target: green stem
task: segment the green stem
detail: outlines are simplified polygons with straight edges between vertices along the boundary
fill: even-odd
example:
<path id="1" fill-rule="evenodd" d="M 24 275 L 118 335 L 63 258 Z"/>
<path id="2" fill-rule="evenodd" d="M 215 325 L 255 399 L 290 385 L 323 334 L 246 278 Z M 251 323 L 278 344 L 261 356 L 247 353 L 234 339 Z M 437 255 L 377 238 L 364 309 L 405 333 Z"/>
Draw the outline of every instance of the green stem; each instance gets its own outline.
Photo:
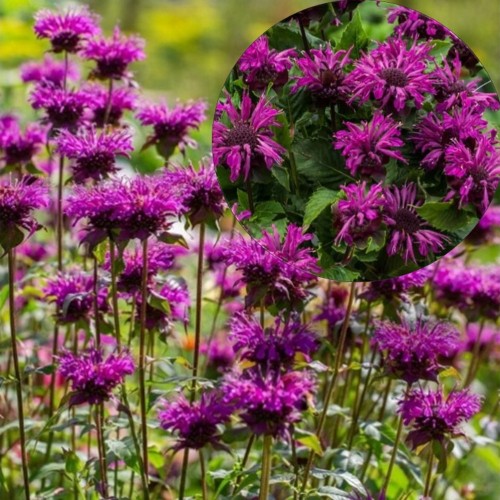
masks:
<path id="1" fill-rule="evenodd" d="M 464 386 L 467 387 L 471 384 L 477 372 L 480 362 L 480 355 L 481 339 L 485 324 L 485 321 L 483 317 L 480 324 L 478 334 L 473 347 L 471 360 L 469 365 L 467 374 L 465 379 Z"/>
<path id="2" fill-rule="evenodd" d="M 208 492 L 206 478 L 206 469 L 204 457 L 202 449 L 200 447 L 199 452 L 200 467 L 201 473 L 202 497 L 203 500 L 208 500 Z"/>
<path id="3" fill-rule="evenodd" d="M 107 472 L 105 453 L 104 437 L 103 430 L 103 412 L 104 408 L 102 403 L 101 403 L 95 407 L 95 415 L 96 429 L 98 444 L 99 466 L 100 470 L 101 480 L 102 494 L 105 499 L 108 495 Z"/>
<path id="4" fill-rule="evenodd" d="M 109 117 L 111 109 L 112 100 L 113 84 L 113 80 L 114 79 L 110 78 L 108 84 L 108 93 L 106 102 L 105 113 L 103 119 L 103 126 L 105 127 L 109 119 Z"/>
<path id="5" fill-rule="evenodd" d="M 299 16 L 298 21 L 300 30 L 303 44 L 303 47 L 307 54 L 310 55 L 310 48 L 309 44 L 303 24 L 303 23 Z"/>
<path id="6" fill-rule="evenodd" d="M 184 500 L 186 482 L 188 465 L 189 461 L 189 450 L 190 449 L 186 448 L 184 450 L 182 466 L 180 482 L 179 491 L 179 500 Z"/>
<path id="7" fill-rule="evenodd" d="M 22 469 L 25 498 L 29 500 L 30 496 L 29 486 L 30 488 L 28 469 L 28 460 L 26 450 L 26 444 L 23 401 L 23 386 L 22 375 L 20 369 L 17 347 L 16 330 L 16 321 L 15 298 L 14 294 L 15 266 L 14 249 L 8 250 L 8 269 L 9 291 L 9 313 L 11 337 L 11 346 L 15 377 L 17 382 L 16 387 L 19 427 L 21 453 Z"/>
<path id="8" fill-rule="evenodd" d="M 429 496 L 433 472 L 433 469 L 434 455 L 431 448 L 429 451 L 429 453 L 428 470 L 427 471 L 425 484 L 424 491 L 424 498 L 426 498 Z"/>
<path id="9" fill-rule="evenodd" d="M 261 479 L 259 496 L 259 500 L 267 500 L 269 496 L 269 492 L 271 469 L 271 462 L 272 440 L 272 436 L 266 434 L 264 437 L 263 447 L 262 466 Z"/>
<path id="10" fill-rule="evenodd" d="M 95 329 L 96 341 L 97 347 L 99 348 L 101 344 L 100 329 L 99 310 L 98 295 L 98 264 L 97 259 L 94 255 L 93 264 L 93 276 L 94 312 Z"/>
<path id="11" fill-rule="evenodd" d="M 399 416 L 396 436 L 394 444 L 388 469 L 383 486 L 381 492 L 385 493 L 389 485 L 392 474 L 393 469 L 401 437 L 402 430 L 403 424 L 401 415 Z"/>
<path id="12" fill-rule="evenodd" d="M 295 156 L 292 150 L 290 148 L 289 153 L 289 158 L 291 170 L 292 178 L 294 183 L 295 189 L 297 196 L 300 196 L 300 186 L 298 178 L 297 164 L 296 163 Z"/>
<path id="13" fill-rule="evenodd" d="M 117 282 L 116 268 L 115 249 L 115 245 L 111 238 L 109 241 L 110 256 L 111 278 L 111 283 L 112 301 L 115 335 L 118 349 L 122 348 L 121 347 L 120 322 L 118 305 Z"/>
<path id="14" fill-rule="evenodd" d="M 246 180 L 246 190 L 248 198 L 249 208 L 249 209 L 252 214 L 254 213 L 254 206 L 253 193 L 252 186 L 250 178 Z"/>
<path id="15" fill-rule="evenodd" d="M 255 440 L 255 434 L 251 434 L 251 435 L 248 441 L 245 451 L 241 464 L 241 470 L 243 474 L 243 472 L 247 464 L 253 444 Z M 240 474 L 236 479 L 232 494 L 234 498 L 237 491 L 242 478 L 242 474 Z"/>

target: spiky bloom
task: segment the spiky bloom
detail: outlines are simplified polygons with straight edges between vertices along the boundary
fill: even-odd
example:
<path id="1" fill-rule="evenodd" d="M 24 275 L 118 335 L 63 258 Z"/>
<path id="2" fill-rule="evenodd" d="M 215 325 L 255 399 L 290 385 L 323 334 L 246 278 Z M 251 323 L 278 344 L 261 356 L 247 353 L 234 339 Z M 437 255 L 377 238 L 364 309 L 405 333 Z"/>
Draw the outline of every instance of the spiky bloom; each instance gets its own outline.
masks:
<path id="1" fill-rule="evenodd" d="M 132 74 L 128 71 L 128 67 L 131 63 L 145 59 L 145 54 L 144 49 L 145 41 L 139 37 L 134 35 L 126 37 L 122 35 L 117 25 L 114 30 L 111 38 L 98 37 L 87 40 L 83 45 L 80 54 L 86 59 L 91 60 L 96 62 L 96 68 L 92 71 L 92 75 L 96 78 L 101 79 L 109 79 L 120 80 L 124 78 L 130 78 Z"/>
<path id="2" fill-rule="evenodd" d="M 27 125 L 24 131 L 21 128 L 19 123 L 16 118 L 9 115 L 0 116 L 0 149 L 3 153 L 0 153 L 0 158 L 6 166 L 13 165 L 23 165 L 31 162 L 33 157 L 41 150 L 47 139 L 47 132 L 46 127 L 43 127 L 36 123 L 32 123 Z"/>
<path id="3" fill-rule="evenodd" d="M 224 398 L 237 406 L 240 416 L 254 434 L 259 435 L 265 434 L 286 439 L 289 435 L 290 426 L 301 420 L 301 414 L 308 406 L 308 400 L 314 389 L 314 383 L 311 375 L 307 372 L 290 371 L 284 374 L 272 373 L 265 376 L 254 370 L 247 370 L 242 374 L 230 373 L 225 378 L 223 386 Z"/>
<path id="4" fill-rule="evenodd" d="M 496 206 L 490 205 L 490 206 L 481 218 L 473 230 L 469 234 L 466 239 L 467 242 L 477 245 L 482 245 L 490 243 L 495 243 L 500 230 L 500 206 Z"/>
<path id="5" fill-rule="evenodd" d="M 178 165 L 172 165 L 163 175 L 163 180 L 173 196 L 177 199 L 181 207 L 181 211 L 189 220 L 192 226 L 214 219 L 219 219 L 227 206 L 214 169 L 213 163 L 211 158 L 205 158 L 199 164 L 196 170 L 191 162 L 188 166 Z"/>
<path id="6" fill-rule="evenodd" d="M 448 54 L 448 58 L 452 60 L 456 58 L 460 60 L 461 64 L 470 71 L 473 72 L 477 69 L 477 65 L 478 65 L 480 61 L 471 49 L 461 39 L 457 37 L 452 33 L 450 37 L 453 43 L 453 45 L 450 50 Z"/>
<path id="7" fill-rule="evenodd" d="M 238 64 L 239 69 L 245 74 L 244 79 L 251 90 L 264 90 L 271 81 L 276 88 L 283 85 L 288 81 L 288 71 L 293 65 L 291 58 L 296 55 L 295 49 L 289 49 L 282 51 L 278 51 L 269 47 L 269 40 L 267 36 L 262 35 L 253 42 L 246 50 L 239 59 Z"/>
<path id="8" fill-rule="evenodd" d="M 497 347 L 500 347 L 500 330 L 495 326 L 491 326 L 487 324 L 468 323 L 465 333 L 465 337 L 462 341 L 459 347 L 459 352 L 469 352 L 473 353 L 477 347 L 476 346 L 477 342 L 479 345 L 479 354 L 485 359 L 498 359 L 500 352 Z"/>
<path id="9" fill-rule="evenodd" d="M 274 134 L 271 128 L 280 126 L 277 117 L 281 112 L 273 108 L 264 95 L 261 96 L 255 107 L 248 93 L 244 92 L 239 111 L 228 96 L 223 106 L 226 115 L 230 123 L 226 125 L 222 118 L 214 122 L 212 139 L 214 163 L 216 167 L 226 166 L 230 169 L 230 181 L 235 183 L 241 174 L 246 181 L 250 179 L 252 171 L 260 167 L 264 167 L 270 170 L 273 165 L 282 163 L 285 149 L 271 138 Z"/>
<path id="10" fill-rule="evenodd" d="M 75 183 L 80 184 L 89 179 L 99 181 L 118 171 L 115 163 L 117 156 L 124 156 L 128 158 L 133 149 L 132 136 L 129 130 L 123 129 L 98 131 L 94 128 L 81 128 L 75 135 L 67 130 L 62 130 L 56 140 L 58 153 L 72 160 L 72 172 Z"/>
<path id="11" fill-rule="evenodd" d="M 297 59 L 296 63 L 303 76 L 294 77 L 298 79 L 290 91 L 295 92 L 304 87 L 313 97 L 316 103 L 321 106 L 326 106 L 337 103 L 341 101 L 346 101 L 349 97 L 349 89 L 345 83 L 345 69 L 351 62 L 349 55 L 351 51 L 346 51 L 342 50 L 334 51 L 329 43 L 320 49 L 312 49 L 309 54 Z"/>
<path id="12" fill-rule="evenodd" d="M 477 142 L 476 148 L 473 152 L 464 144 L 458 142 L 448 146 L 445 157 L 446 165 L 444 169 L 450 189 L 444 200 L 457 198 L 459 202 L 459 207 L 468 204 L 475 206 L 479 215 L 483 214 L 487 209 L 494 195 L 500 179 L 500 150 L 493 145 L 489 137 L 481 136 Z"/>
<path id="13" fill-rule="evenodd" d="M 440 370 L 439 357 L 447 357 L 455 351 L 458 345 L 458 331 L 450 324 L 419 319 L 413 324 L 402 319 L 401 323 L 383 322 L 378 324 L 373 335 L 372 344 L 384 353 L 384 366 L 386 373 L 412 384 L 420 380 L 429 380 L 436 381 Z"/>
<path id="14" fill-rule="evenodd" d="M 407 439 L 413 449 L 432 441 L 438 441 L 442 442 L 447 438 L 452 438 L 463 435 L 460 429 L 460 425 L 471 419 L 481 409 L 481 400 L 479 396 L 471 393 L 467 389 L 454 391 L 445 396 L 441 387 L 435 391 L 425 391 L 419 388 L 412 391 L 399 404 L 399 412 L 403 419 L 404 424 L 412 427 Z"/>
<path id="15" fill-rule="evenodd" d="M 492 93 L 485 93 L 480 91 L 478 85 L 482 79 L 474 79 L 470 81 L 466 81 L 461 78 L 462 70 L 462 66 L 458 57 L 450 64 L 447 60 L 443 60 L 442 66 L 437 66 L 434 72 L 436 93 L 435 97 L 438 102 L 436 109 L 439 113 L 457 107 L 474 108 L 479 114 L 487 109 L 496 110 L 500 109 L 500 103 L 496 94 Z"/>
<path id="16" fill-rule="evenodd" d="M 10 249 L 20 244 L 24 239 L 23 230 L 27 231 L 27 237 L 31 236 L 35 231 L 42 227 L 36 220 L 33 214 L 33 211 L 47 206 L 49 202 L 49 195 L 48 188 L 42 179 L 30 175 L 26 175 L 21 178 L 13 181 L 4 179 L 0 182 L 0 232 L 2 236 L 2 246 L 6 249 L 6 244 Z"/>
<path id="17" fill-rule="evenodd" d="M 32 92 L 29 98 L 30 103 L 35 110 L 43 109 L 45 112 L 44 122 L 49 123 L 56 129 L 62 128 L 75 129 L 86 119 L 85 112 L 90 107 L 89 96 L 81 90 L 67 90 L 47 83 L 42 85 L 38 84 Z"/>
<path id="18" fill-rule="evenodd" d="M 387 111 L 401 112 L 412 103 L 420 110 L 427 94 L 434 94 L 433 78 L 427 71 L 427 64 L 431 62 L 430 52 L 431 46 L 426 43 L 418 44 L 415 40 L 411 47 L 407 48 L 406 41 L 392 37 L 370 52 L 365 54 L 355 64 L 355 68 L 346 79 L 345 85 L 350 88 L 352 95 L 350 102 L 358 101 L 364 103 L 374 99 Z"/>
<path id="19" fill-rule="evenodd" d="M 400 6 L 391 9 L 387 18 L 389 23 L 394 23 L 398 20 L 398 24 L 394 29 L 394 33 L 401 37 L 405 36 L 412 39 L 428 39 L 433 40 L 446 38 L 450 33 L 448 29 L 440 23 L 426 16 L 415 10 Z"/>
<path id="20" fill-rule="evenodd" d="M 477 111 L 477 109 L 471 106 L 466 106 L 462 107 L 455 107 L 450 113 L 446 113 L 442 116 L 433 112 L 428 113 L 416 126 L 416 131 L 412 136 L 412 140 L 415 145 L 416 149 L 424 154 L 421 164 L 425 168 L 429 170 L 437 168 L 443 168 L 445 164 L 445 157 L 447 149 L 453 142 L 457 141 L 466 145 L 472 149 L 474 149 L 482 134 L 488 124 Z"/>
<path id="21" fill-rule="evenodd" d="M 445 235 L 431 229 L 427 222 L 419 216 L 416 210 L 424 202 L 417 197 L 417 188 L 415 184 L 409 183 L 400 188 L 396 186 L 385 190 L 383 219 L 389 230 L 387 248 L 387 252 L 390 256 L 400 254 L 406 263 L 410 261 L 417 262 L 416 249 L 420 257 L 426 258 L 442 251 L 449 240 Z"/>
<path id="22" fill-rule="evenodd" d="M 159 293 L 159 295 L 167 300 L 170 306 L 172 319 L 180 321 L 187 325 L 189 321 L 189 309 L 191 305 L 191 300 L 187 283 L 182 279 L 170 277 L 162 287 Z"/>
<path id="23" fill-rule="evenodd" d="M 313 318 L 316 321 L 326 320 L 328 324 L 329 330 L 333 330 L 340 321 L 344 319 L 346 311 L 346 302 L 348 295 L 347 289 L 341 286 L 331 286 L 329 295 L 328 293 L 320 307 L 321 312 Z"/>
<path id="24" fill-rule="evenodd" d="M 66 324 L 75 323 L 81 320 L 87 321 L 93 311 L 94 299 L 94 281 L 92 277 L 80 271 L 75 270 L 64 274 L 60 274 L 53 278 L 49 279 L 43 291 L 47 301 L 55 304 L 56 308 L 56 317 L 59 323 Z M 106 302 L 107 296 L 107 289 L 103 287 L 99 286 L 98 295 L 98 309 L 104 311 L 108 308 Z"/>
<path id="25" fill-rule="evenodd" d="M 360 125 L 350 122 L 345 123 L 347 130 L 341 130 L 333 135 L 335 149 L 341 150 L 342 154 L 346 159 L 346 167 L 353 176 L 358 175 L 377 178 L 383 177 L 385 172 L 384 165 L 392 158 L 404 163 L 408 163 L 399 150 L 404 144 L 401 135 L 399 124 L 390 118 L 385 116 L 380 112 L 376 112 L 370 122 L 362 121 Z"/>
<path id="26" fill-rule="evenodd" d="M 278 303 L 288 307 L 299 307 L 307 296 L 306 288 L 315 278 L 315 274 L 319 272 L 317 261 L 310 249 L 304 246 L 312 237 L 307 234 L 303 234 L 301 228 L 291 224 L 283 241 L 274 225 L 271 234 L 264 230 L 260 240 L 247 239 L 242 236 L 236 237 L 226 250 L 226 262 L 235 266 L 243 274 L 242 281 L 246 284 L 247 294 L 245 298 L 247 306 L 259 304 L 262 298 L 266 304 Z"/>
<path id="27" fill-rule="evenodd" d="M 45 38 L 49 39 L 52 46 L 52 51 L 56 53 L 64 52 L 73 53 L 77 52 L 80 48 L 82 42 L 92 36 L 100 34 L 99 17 L 90 12 L 88 8 L 85 6 L 77 9 L 69 10 L 62 12 L 56 12 L 46 9 L 41 10 L 35 15 L 34 32 L 38 38 Z"/>
<path id="28" fill-rule="evenodd" d="M 199 400 L 191 403 L 181 393 L 175 401 L 163 400 L 158 416 L 161 428 L 177 434 L 177 441 L 173 448 L 175 450 L 186 448 L 193 449 L 200 449 L 210 444 L 217 449 L 222 448 L 218 426 L 227 422 L 233 410 L 233 405 L 227 403 L 217 391 L 203 393 Z"/>
<path id="29" fill-rule="evenodd" d="M 349 245 L 355 245 L 364 244 L 368 238 L 374 236 L 380 228 L 382 221 L 382 217 L 381 208 L 383 204 L 382 196 L 383 190 L 380 184 L 371 185 L 367 191 L 367 182 L 362 182 L 358 184 L 351 184 L 340 187 L 345 194 L 345 199 L 340 200 L 337 206 L 334 210 L 334 224 L 338 229 L 334 244 L 338 245 L 343 242 Z"/>
<path id="30" fill-rule="evenodd" d="M 98 404 L 110 399 L 113 389 L 124 382 L 126 376 L 134 373 L 135 367 L 132 356 L 126 351 L 104 357 L 102 350 L 91 347 L 82 352 L 77 354 L 64 350 L 57 358 L 58 364 L 58 371 L 67 381 L 71 382 L 71 396 L 69 400 L 69 406 L 77 405 L 86 403 L 91 404 Z"/>
<path id="31" fill-rule="evenodd" d="M 210 341 L 212 342 L 202 344 L 200 348 L 200 352 L 205 355 L 207 362 L 207 369 L 215 370 L 216 372 L 221 373 L 227 372 L 234 364 L 235 354 L 232 346 L 225 336 L 221 335 L 217 335 Z"/>
<path id="32" fill-rule="evenodd" d="M 205 119 L 206 115 L 207 104 L 203 101 L 197 101 L 184 104 L 178 103 L 172 108 L 169 108 L 166 103 L 147 103 L 142 105 L 136 115 L 143 126 L 153 126 L 153 133 L 148 139 L 144 147 L 152 145 L 156 145 L 160 153 L 167 159 L 172 155 L 176 147 L 183 151 L 188 147 L 195 148 L 198 144 L 192 139 L 188 135 L 191 130 L 196 130 Z"/>
<path id="33" fill-rule="evenodd" d="M 277 318 L 273 327 L 263 328 L 255 318 L 246 313 L 236 313 L 231 320 L 229 338 L 233 343 L 235 352 L 239 352 L 241 359 L 248 360 L 262 367 L 263 370 L 287 368 L 292 367 L 296 354 L 302 354 L 306 359 L 318 349 L 318 340 L 308 327 L 293 319 L 288 321 Z"/>
<path id="34" fill-rule="evenodd" d="M 99 127 L 104 127 L 104 125 L 119 126 L 125 111 L 130 111 L 134 110 L 137 102 L 137 93 L 135 89 L 130 87 L 125 87 L 113 88 L 111 94 L 111 99 L 109 99 L 109 91 L 99 83 L 93 82 L 82 85 L 82 92 L 88 95 L 92 114 L 92 122 Z"/>
<path id="35" fill-rule="evenodd" d="M 65 61 L 55 59 L 49 55 L 47 53 L 41 62 L 37 61 L 32 61 L 22 64 L 20 68 L 21 78 L 24 83 L 39 83 L 43 85 L 45 83 L 60 87 L 64 85 L 65 80 L 77 81 L 80 77 L 80 72 L 78 66 L 72 61 L 68 61 L 66 66 Z"/>

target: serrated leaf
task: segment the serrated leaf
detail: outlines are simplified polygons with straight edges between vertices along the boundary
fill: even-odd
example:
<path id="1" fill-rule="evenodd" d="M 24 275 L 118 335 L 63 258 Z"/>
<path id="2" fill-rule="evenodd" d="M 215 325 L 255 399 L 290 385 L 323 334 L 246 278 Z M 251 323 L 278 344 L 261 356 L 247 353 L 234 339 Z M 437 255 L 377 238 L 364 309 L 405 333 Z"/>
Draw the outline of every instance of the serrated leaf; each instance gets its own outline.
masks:
<path id="1" fill-rule="evenodd" d="M 290 185 L 289 174 L 287 169 L 281 166 L 274 166 L 271 171 L 273 177 L 277 180 L 280 185 L 284 187 L 287 191 L 290 191 Z"/>
<path id="2" fill-rule="evenodd" d="M 452 232 L 461 229 L 469 223 L 470 216 L 465 212 L 460 210 L 451 202 L 428 202 L 423 205 L 416 208 L 417 213 L 430 224 L 435 228 L 442 231 Z"/>
<path id="3" fill-rule="evenodd" d="M 325 209 L 338 201 L 340 195 L 340 191 L 335 191 L 325 188 L 320 188 L 312 194 L 306 205 L 303 224 L 303 228 L 307 229 Z"/>
<path id="4" fill-rule="evenodd" d="M 342 35 L 336 50 L 342 49 L 345 50 L 349 50 L 352 46 L 351 57 L 358 58 L 362 50 L 366 48 L 370 40 L 363 26 L 360 12 L 357 10 L 354 14 L 352 19 L 347 26 Z"/>
<path id="5" fill-rule="evenodd" d="M 333 267 L 329 269 L 326 269 L 320 273 L 320 276 L 326 279 L 343 282 L 349 282 L 356 281 L 360 276 L 359 272 L 353 271 L 343 267 L 339 266 L 337 267 Z"/>

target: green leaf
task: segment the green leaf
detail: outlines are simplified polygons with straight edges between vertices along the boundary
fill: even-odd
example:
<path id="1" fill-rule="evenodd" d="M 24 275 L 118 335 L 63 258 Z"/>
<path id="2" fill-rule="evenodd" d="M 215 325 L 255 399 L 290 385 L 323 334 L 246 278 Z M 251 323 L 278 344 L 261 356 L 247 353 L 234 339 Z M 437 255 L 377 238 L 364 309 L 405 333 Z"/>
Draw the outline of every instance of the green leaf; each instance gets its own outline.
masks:
<path id="1" fill-rule="evenodd" d="M 309 433 L 300 429 L 296 429 L 295 432 L 298 435 L 302 434 L 302 436 L 297 436 L 297 441 L 321 457 L 323 454 L 323 450 L 320 442 L 318 438 L 315 434 Z"/>
<path id="2" fill-rule="evenodd" d="M 174 233 L 167 232 L 163 232 L 158 236 L 158 240 L 168 244 L 177 244 L 187 249 L 189 248 L 189 246 L 185 239 L 182 235 Z"/>
<path id="3" fill-rule="evenodd" d="M 312 194 L 306 205 L 303 224 L 303 228 L 307 229 L 311 224 L 321 213 L 325 209 L 335 203 L 339 199 L 340 193 L 339 191 L 335 191 L 325 188 L 320 188 Z"/>
<path id="4" fill-rule="evenodd" d="M 435 228 L 442 231 L 453 232 L 462 228 L 470 223 L 470 215 L 464 211 L 460 210 L 451 202 L 428 202 L 423 205 L 416 208 L 418 214 Z"/>
<path id="5" fill-rule="evenodd" d="M 17 246 L 23 242 L 24 238 L 24 233 L 15 224 L 11 224 L 3 225 L 3 223 L 0 227 L 0 244 L 6 253 Z"/>
<path id="6" fill-rule="evenodd" d="M 437 440 L 432 440 L 432 452 L 437 459 L 438 463 L 437 472 L 442 473 L 446 471 L 447 465 L 447 452 L 443 443 Z"/>
<path id="7" fill-rule="evenodd" d="M 320 273 L 321 277 L 331 280 L 345 282 L 349 282 L 356 281 L 359 277 L 361 273 L 339 266 L 326 269 Z"/>
<path id="8" fill-rule="evenodd" d="M 276 201 L 267 201 L 258 204 L 255 208 L 255 210 L 251 218 L 251 222 L 256 222 L 263 226 L 269 226 L 276 219 L 285 214 L 284 209 L 280 203 Z"/>
<path id="9" fill-rule="evenodd" d="M 70 474 L 75 474 L 81 471 L 83 468 L 82 462 L 78 456 L 74 451 L 70 450 L 63 449 L 63 456 L 65 460 L 65 471 Z"/>
<path id="10" fill-rule="evenodd" d="M 150 296 L 148 301 L 149 305 L 155 309 L 159 310 L 168 315 L 172 314 L 171 313 L 171 310 L 170 305 L 167 299 L 166 299 L 162 296 L 152 292 Z"/>
<path id="11" fill-rule="evenodd" d="M 370 40 L 364 28 L 359 10 L 356 10 L 352 19 L 344 31 L 336 50 L 342 49 L 345 50 L 349 50 L 352 46 L 351 57 L 358 58 L 362 50 L 366 48 Z"/>
<path id="12" fill-rule="evenodd" d="M 432 42 L 433 48 L 430 53 L 431 56 L 436 58 L 440 62 L 447 57 L 449 51 L 453 45 L 452 41 L 444 40 L 435 40 Z"/>
<path id="13" fill-rule="evenodd" d="M 280 185 L 284 187 L 287 191 L 290 191 L 290 185 L 289 174 L 287 169 L 281 166 L 274 166 L 271 171 L 273 177 L 277 180 Z"/>
<path id="14" fill-rule="evenodd" d="M 2 309 L 7 301 L 9 293 L 9 285 L 7 284 L 3 286 L 0 291 L 0 310 Z"/>

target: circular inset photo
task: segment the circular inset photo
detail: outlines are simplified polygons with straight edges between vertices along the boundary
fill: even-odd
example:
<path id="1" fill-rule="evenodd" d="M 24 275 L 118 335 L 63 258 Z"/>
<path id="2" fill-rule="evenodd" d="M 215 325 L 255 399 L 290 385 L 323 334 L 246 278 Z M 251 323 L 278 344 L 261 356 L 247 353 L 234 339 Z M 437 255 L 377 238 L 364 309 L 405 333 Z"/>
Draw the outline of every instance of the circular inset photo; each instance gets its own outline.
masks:
<path id="1" fill-rule="evenodd" d="M 340 281 L 373 281 L 406 274 L 430 264 L 454 248 L 471 232 L 491 202 L 500 178 L 500 151 L 497 138 L 500 104 L 488 74 L 472 51 L 446 27 L 416 11 L 388 3 L 370 0 L 329 2 L 300 12 L 270 28 L 243 53 L 224 83 L 214 119 L 212 145 L 218 178 L 228 203 L 249 233 L 257 239 L 265 230 L 284 234 L 289 225 L 299 226 L 310 235 L 309 243 L 317 254 L 323 277 Z"/>

